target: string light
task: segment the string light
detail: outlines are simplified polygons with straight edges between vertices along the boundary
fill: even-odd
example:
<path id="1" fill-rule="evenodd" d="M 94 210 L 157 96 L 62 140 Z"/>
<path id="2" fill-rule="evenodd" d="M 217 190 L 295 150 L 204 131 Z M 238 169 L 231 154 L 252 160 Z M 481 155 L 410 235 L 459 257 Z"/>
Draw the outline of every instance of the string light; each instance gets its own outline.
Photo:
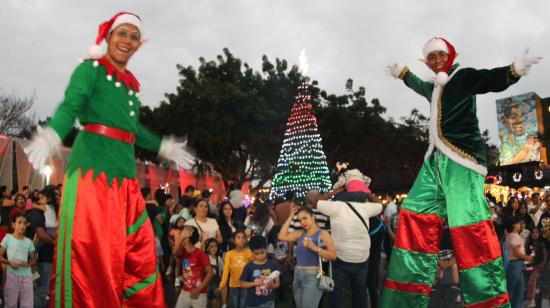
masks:
<path id="1" fill-rule="evenodd" d="M 536 170 L 534 173 L 534 175 L 536 179 L 537 180 L 541 180 L 543 177 L 543 171 L 541 170 Z"/>
<path id="2" fill-rule="evenodd" d="M 272 189 L 270 195 L 270 199 L 283 197 L 287 191 L 293 191 L 298 199 L 302 199 L 310 189 L 316 189 L 323 193 L 330 191 L 331 184 L 329 175 L 330 173 L 321 144 L 322 140 L 318 130 L 317 119 L 313 113 L 313 106 L 310 102 L 311 96 L 308 92 L 309 87 L 307 83 L 303 83 L 298 86 L 299 93 L 295 97 L 295 101 L 291 109 L 291 113 L 287 121 L 286 131 L 277 166 L 277 172 L 272 182 Z"/>

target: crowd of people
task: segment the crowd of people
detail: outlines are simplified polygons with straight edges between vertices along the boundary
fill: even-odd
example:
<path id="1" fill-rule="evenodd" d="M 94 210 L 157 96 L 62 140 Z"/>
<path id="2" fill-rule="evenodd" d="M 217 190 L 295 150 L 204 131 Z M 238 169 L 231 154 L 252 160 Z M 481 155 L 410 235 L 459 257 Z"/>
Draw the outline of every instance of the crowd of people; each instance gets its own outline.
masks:
<path id="1" fill-rule="evenodd" d="M 501 201 L 497 202 L 494 197 L 487 195 L 487 199 L 490 207 L 497 234 L 500 240 L 504 259 L 507 287 L 513 307 L 520 307 L 525 303 L 527 307 L 539 307 L 543 297 L 548 296 L 550 285 L 550 269 L 548 261 L 548 253 L 550 249 L 550 192 L 541 196 L 537 191 L 530 195 L 526 194 L 514 194 L 505 202 Z"/>
<path id="2" fill-rule="evenodd" d="M 320 307 L 324 305 L 343 307 L 344 289 L 350 289 L 353 307 L 378 307 L 382 283 L 395 241 L 402 199 L 390 193 L 383 198 L 375 197 L 368 188 L 368 179 L 359 185 L 352 178 L 326 195 L 311 189 L 303 200 L 296 200 L 294 192 L 289 191 L 283 200 L 269 200 L 260 196 L 248 205 L 238 185 L 233 185 L 225 199 L 216 205 L 211 200 L 212 192 L 187 186 L 181 196 L 173 197 L 160 188 L 153 192 L 147 186 L 141 190 L 155 235 L 157 263 L 162 275 L 177 291 L 176 307 L 274 307 L 276 302 L 293 300 L 296 307 Z M 3 299 L 6 307 L 46 307 L 50 299 L 50 284 L 61 187 L 50 185 L 41 190 L 22 189 L 20 193 L 11 192 L 1 185 L 1 248 Z M 512 195 L 508 200 L 497 202 L 490 194 L 486 196 L 503 254 L 508 292 L 513 306 L 540 307 L 542 299 L 548 295 L 550 271 L 548 252 L 550 248 L 550 194 L 533 193 L 529 196 L 522 194 Z M 430 307 L 461 305 L 458 270 L 449 231 L 445 228 L 441 242 L 438 273 L 433 285 Z M 333 285 L 327 289 L 320 285 L 320 276 L 330 277 Z"/>

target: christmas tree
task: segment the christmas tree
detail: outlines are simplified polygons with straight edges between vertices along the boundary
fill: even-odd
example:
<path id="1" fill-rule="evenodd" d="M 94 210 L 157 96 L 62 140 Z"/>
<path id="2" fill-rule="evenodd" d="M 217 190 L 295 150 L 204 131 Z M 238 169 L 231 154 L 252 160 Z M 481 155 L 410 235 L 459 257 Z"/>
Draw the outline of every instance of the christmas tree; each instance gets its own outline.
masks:
<path id="1" fill-rule="evenodd" d="M 298 88 L 298 94 L 295 99 L 286 127 L 285 135 L 277 166 L 277 172 L 272 181 L 272 187 L 270 199 L 283 197 L 287 191 L 291 191 L 295 192 L 297 200 L 302 200 L 310 189 L 316 189 L 323 193 L 330 191 L 331 183 L 326 158 L 321 145 L 322 140 L 318 130 L 317 120 L 313 112 L 313 105 L 310 103 L 311 97 L 308 92 L 309 85 L 304 82 Z"/>

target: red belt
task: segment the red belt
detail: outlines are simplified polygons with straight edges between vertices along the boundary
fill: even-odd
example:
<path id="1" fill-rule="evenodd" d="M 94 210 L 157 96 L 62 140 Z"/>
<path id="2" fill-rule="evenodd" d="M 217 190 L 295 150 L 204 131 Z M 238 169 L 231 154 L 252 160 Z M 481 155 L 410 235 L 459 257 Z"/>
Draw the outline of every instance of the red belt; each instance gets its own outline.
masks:
<path id="1" fill-rule="evenodd" d="M 88 132 L 108 137 L 117 140 L 133 145 L 135 142 L 135 135 L 126 131 L 115 128 L 100 124 L 86 124 L 83 129 Z"/>

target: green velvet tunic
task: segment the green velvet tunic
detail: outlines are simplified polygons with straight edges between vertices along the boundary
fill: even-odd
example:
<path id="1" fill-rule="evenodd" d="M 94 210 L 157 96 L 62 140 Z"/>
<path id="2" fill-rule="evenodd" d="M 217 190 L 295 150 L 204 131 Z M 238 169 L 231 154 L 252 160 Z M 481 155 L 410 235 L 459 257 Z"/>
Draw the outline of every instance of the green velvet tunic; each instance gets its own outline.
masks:
<path id="1" fill-rule="evenodd" d="M 438 106 L 431 106 L 437 108 L 435 113 L 437 118 L 430 121 L 435 121 L 434 125 L 429 125 L 433 138 L 438 139 L 454 153 L 461 164 L 466 160 L 476 165 L 486 166 L 486 154 L 483 140 L 479 128 L 476 110 L 476 94 L 483 94 L 489 92 L 498 92 L 503 91 L 520 79 L 513 76 L 509 66 L 490 69 L 477 70 L 472 68 L 464 68 L 455 72 L 458 68 L 458 64 L 454 64 L 449 73 L 450 79 L 443 88 L 440 97 L 432 98 L 434 91 L 434 84 L 421 79 L 408 70 L 402 76 L 404 83 L 410 88 L 432 103 L 437 102 Z M 439 147 L 437 142 L 434 147 Z"/>
<path id="2" fill-rule="evenodd" d="M 124 83 L 116 81 L 116 76 L 108 76 L 106 67 L 95 61 L 90 60 L 82 63 L 76 68 L 72 75 L 63 100 L 52 117 L 48 124 L 63 140 L 72 128 L 77 117 L 81 124 L 101 124 L 123 130 L 136 135 L 136 145 L 158 153 L 160 146 L 161 140 L 141 125 L 139 121 L 139 111 L 140 103 L 136 89 L 126 87 Z M 123 178 L 136 178 L 135 146 L 130 144 L 103 136 L 81 130 L 77 136 L 67 163 L 67 173 L 71 173 L 76 170 L 81 169 L 83 174 L 90 170 L 94 171 L 94 178 L 105 171 L 109 184 L 113 178 L 118 178 L 120 184 Z"/>

